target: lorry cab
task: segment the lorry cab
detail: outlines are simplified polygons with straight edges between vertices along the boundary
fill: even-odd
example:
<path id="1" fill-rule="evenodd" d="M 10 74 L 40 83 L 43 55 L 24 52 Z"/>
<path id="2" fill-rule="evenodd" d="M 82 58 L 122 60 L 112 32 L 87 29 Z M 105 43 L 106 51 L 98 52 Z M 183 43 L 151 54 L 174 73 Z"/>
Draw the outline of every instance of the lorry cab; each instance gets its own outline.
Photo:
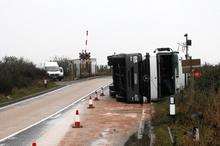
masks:
<path id="1" fill-rule="evenodd" d="M 182 79 L 183 77 L 181 63 L 178 53 L 173 51 L 169 48 L 159 48 L 154 51 L 154 52 L 150 58 L 150 63 L 151 69 L 150 67 L 151 89 L 151 99 L 153 100 L 157 100 L 168 96 L 173 95 L 180 90 L 180 89 L 183 85 L 183 81 Z"/>

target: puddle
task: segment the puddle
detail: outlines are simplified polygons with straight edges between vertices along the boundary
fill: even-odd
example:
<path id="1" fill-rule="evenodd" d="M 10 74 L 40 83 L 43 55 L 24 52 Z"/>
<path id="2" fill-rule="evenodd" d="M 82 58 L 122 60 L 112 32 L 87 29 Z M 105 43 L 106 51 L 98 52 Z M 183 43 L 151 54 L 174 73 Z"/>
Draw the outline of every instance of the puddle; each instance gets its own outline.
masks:
<path id="1" fill-rule="evenodd" d="M 128 117 L 135 118 L 137 117 L 137 113 L 126 113 L 128 114 L 124 114 L 124 116 Z"/>
<path id="2" fill-rule="evenodd" d="M 112 129 L 108 128 L 104 130 L 100 135 L 101 137 L 106 138 L 108 138 L 106 137 L 113 134 L 118 131 L 115 130 L 117 129 Z"/>
<path id="3" fill-rule="evenodd" d="M 117 116 L 121 114 L 115 113 L 106 113 L 101 115 L 108 116 Z"/>
<path id="4" fill-rule="evenodd" d="M 100 146 L 109 145 L 108 141 L 105 139 L 102 138 L 98 139 L 91 143 L 91 146 Z"/>

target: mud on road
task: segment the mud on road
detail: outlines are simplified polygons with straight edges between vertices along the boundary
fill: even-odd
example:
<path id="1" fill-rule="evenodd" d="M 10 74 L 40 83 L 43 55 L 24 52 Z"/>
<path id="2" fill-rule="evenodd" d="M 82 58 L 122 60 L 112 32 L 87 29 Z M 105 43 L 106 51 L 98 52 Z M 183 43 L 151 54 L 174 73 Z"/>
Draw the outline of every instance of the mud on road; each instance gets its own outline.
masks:
<path id="1" fill-rule="evenodd" d="M 143 108 L 147 111 L 144 114 L 146 119 L 150 119 L 150 104 L 144 104 L 143 106 L 139 104 L 128 104 L 120 102 L 117 102 L 112 98 L 108 96 L 104 96 L 98 101 L 94 101 L 95 108 L 91 109 L 87 109 L 88 104 L 84 106 L 80 115 L 80 121 L 84 128 L 78 128 L 80 129 L 70 127 L 68 131 L 64 137 L 59 144 L 59 146 L 117 146 L 122 146 L 128 141 L 129 137 L 138 131 L 139 125 L 142 115 Z"/>

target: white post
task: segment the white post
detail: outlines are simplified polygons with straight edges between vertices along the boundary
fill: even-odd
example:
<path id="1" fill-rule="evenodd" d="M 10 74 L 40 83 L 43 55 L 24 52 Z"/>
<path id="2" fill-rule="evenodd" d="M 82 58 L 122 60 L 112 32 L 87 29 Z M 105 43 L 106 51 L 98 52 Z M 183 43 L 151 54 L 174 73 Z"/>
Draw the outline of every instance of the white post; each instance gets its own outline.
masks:
<path id="1" fill-rule="evenodd" d="M 172 116 L 175 116 L 175 100 L 173 96 L 170 96 L 170 109 L 169 107 L 170 111 L 170 115 Z"/>
<path id="2" fill-rule="evenodd" d="M 195 141 L 199 141 L 199 128 L 197 126 L 195 129 Z"/>

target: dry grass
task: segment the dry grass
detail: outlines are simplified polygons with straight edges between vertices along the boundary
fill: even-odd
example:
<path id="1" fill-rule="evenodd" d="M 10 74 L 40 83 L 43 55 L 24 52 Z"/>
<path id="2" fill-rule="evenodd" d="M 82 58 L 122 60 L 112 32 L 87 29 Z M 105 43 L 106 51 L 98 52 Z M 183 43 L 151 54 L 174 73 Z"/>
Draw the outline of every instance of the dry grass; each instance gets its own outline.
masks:
<path id="1" fill-rule="evenodd" d="M 52 88 L 57 86 L 59 86 L 54 83 L 55 82 L 50 82 L 49 81 L 48 86 L 49 87 L 45 88 L 42 81 L 36 81 L 36 82 L 31 85 L 31 86 L 24 88 L 13 88 L 11 94 L 7 96 L 5 96 L 2 94 L 0 94 L 0 106 L 5 105 L 5 103 L 11 102 L 14 101 L 18 101 L 24 97 L 30 95 L 32 95 L 39 92 Z"/>
<path id="2" fill-rule="evenodd" d="M 155 145 L 161 146 L 162 145 L 171 145 L 170 140 L 168 134 L 167 126 L 171 126 L 172 132 L 175 136 L 176 141 L 176 145 L 185 146 L 193 146 L 191 145 L 200 146 L 215 146 L 220 145 L 220 93 L 218 89 L 220 89 L 220 69 L 219 65 L 215 66 L 205 66 L 202 68 L 203 74 L 202 78 L 194 81 L 194 85 L 192 84 L 182 92 L 184 93 L 176 96 L 176 120 L 174 125 L 168 115 L 169 111 L 168 106 L 168 98 L 162 101 L 154 104 L 155 109 L 154 124 L 156 137 L 156 141 Z M 199 142 L 195 142 L 190 134 L 190 130 L 194 127 L 198 127 L 199 129 L 200 138 Z"/>

